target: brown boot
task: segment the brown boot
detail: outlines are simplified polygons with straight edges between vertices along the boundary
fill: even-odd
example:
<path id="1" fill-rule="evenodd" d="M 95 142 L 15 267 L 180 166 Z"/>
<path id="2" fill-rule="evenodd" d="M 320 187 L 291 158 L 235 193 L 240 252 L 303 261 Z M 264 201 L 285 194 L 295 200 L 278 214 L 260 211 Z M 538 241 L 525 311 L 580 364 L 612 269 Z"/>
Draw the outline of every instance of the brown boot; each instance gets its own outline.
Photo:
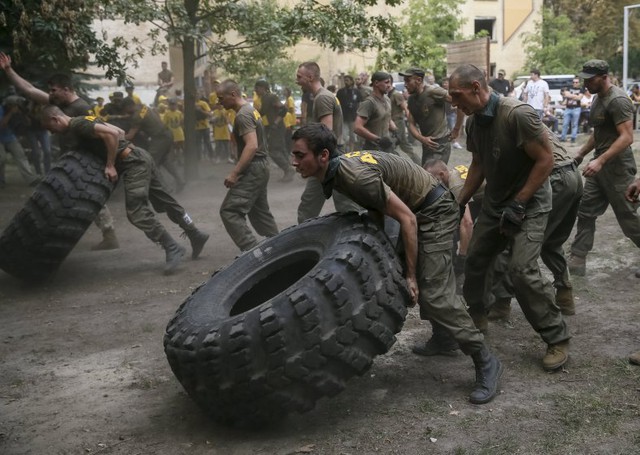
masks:
<path id="1" fill-rule="evenodd" d="M 115 229 L 108 229 L 103 232 L 103 238 L 101 242 L 93 246 L 91 249 L 95 251 L 100 250 L 111 250 L 119 248 L 119 243 L 115 233 Z"/>
<path id="2" fill-rule="evenodd" d="M 585 276 L 586 272 L 586 257 L 575 255 L 572 252 L 567 260 L 569 270 L 573 275 L 580 276 Z"/>
<path id="3" fill-rule="evenodd" d="M 640 365 L 640 351 L 634 353 L 629 356 L 629 363 L 632 364 L 636 365 Z"/>
<path id="4" fill-rule="evenodd" d="M 495 303 L 490 307 L 488 315 L 488 320 L 496 321 L 509 322 L 510 320 L 511 302 L 511 298 L 499 298 L 501 299 L 496 299 Z"/>
<path id="5" fill-rule="evenodd" d="M 564 287 L 558 287 L 556 290 L 555 303 L 560 308 L 562 315 L 575 315 L 575 304 L 572 291 L 572 288 Z"/>
<path id="6" fill-rule="evenodd" d="M 548 345 L 547 351 L 543 359 L 543 367 L 545 371 L 552 371 L 556 370 L 560 368 L 567 362 L 569 355 L 569 341 L 567 340 L 556 344 L 552 344 Z"/>

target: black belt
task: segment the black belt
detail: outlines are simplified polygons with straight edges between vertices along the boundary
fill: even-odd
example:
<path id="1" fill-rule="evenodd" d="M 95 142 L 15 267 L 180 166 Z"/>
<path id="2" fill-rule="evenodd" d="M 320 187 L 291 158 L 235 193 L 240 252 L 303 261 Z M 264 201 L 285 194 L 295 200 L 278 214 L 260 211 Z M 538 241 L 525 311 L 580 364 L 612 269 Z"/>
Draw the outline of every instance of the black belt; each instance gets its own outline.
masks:
<path id="1" fill-rule="evenodd" d="M 427 194 L 422 202 L 418 207 L 417 212 L 418 212 L 430 206 L 438 200 L 444 193 L 448 191 L 448 188 L 441 183 L 440 183 L 435 187 Z"/>
<path id="2" fill-rule="evenodd" d="M 577 168 L 574 160 L 572 160 L 563 163 L 554 167 L 551 173 L 565 171 L 569 170 L 570 167 L 572 169 L 570 170 L 575 170 Z"/>

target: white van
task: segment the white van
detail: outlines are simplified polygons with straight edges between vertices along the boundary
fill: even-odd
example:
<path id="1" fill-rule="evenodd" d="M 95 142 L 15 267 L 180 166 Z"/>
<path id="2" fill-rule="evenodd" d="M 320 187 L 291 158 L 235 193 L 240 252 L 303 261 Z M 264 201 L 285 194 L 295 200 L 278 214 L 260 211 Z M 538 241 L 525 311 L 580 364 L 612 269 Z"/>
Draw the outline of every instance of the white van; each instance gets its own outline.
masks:
<path id="1" fill-rule="evenodd" d="M 572 82 L 575 76 L 576 75 L 541 75 L 540 78 L 547 82 L 549 86 L 551 104 L 555 106 L 559 106 L 562 100 L 561 89 L 572 87 Z M 524 87 L 525 82 L 530 79 L 530 75 L 525 76 L 519 76 L 513 81 L 514 93 L 517 98 L 519 98 Z"/>

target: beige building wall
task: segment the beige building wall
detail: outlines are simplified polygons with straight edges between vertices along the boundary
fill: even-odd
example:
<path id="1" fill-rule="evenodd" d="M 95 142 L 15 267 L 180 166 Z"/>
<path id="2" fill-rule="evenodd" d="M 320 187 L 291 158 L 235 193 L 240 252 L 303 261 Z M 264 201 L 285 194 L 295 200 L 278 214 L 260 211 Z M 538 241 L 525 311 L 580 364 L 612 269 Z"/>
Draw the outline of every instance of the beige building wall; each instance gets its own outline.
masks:
<path id="1" fill-rule="evenodd" d="M 138 25 L 129 24 L 125 25 L 123 20 L 106 20 L 104 21 L 95 21 L 93 27 L 98 33 L 99 37 L 104 29 L 109 39 L 118 36 L 123 36 L 129 43 L 134 38 L 140 40 L 145 47 L 150 48 L 153 44 L 147 37 L 148 32 L 154 27 L 147 23 L 142 23 Z M 145 56 L 137 62 L 137 68 L 132 63 L 128 69 L 128 74 L 133 78 L 133 82 L 136 87 L 140 87 L 157 88 L 157 75 L 161 68 L 161 61 L 170 61 L 169 52 L 163 55 L 157 55 L 153 56 L 150 52 L 146 52 Z M 103 86 L 114 87 L 116 83 L 105 78 L 95 83 Z M 92 68 L 93 73 L 100 74 L 100 68 Z"/>
<path id="2" fill-rule="evenodd" d="M 508 79 L 512 79 L 516 76 L 528 73 L 522 71 L 526 58 L 524 52 L 523 33 L 533 33 L 535 29 L 535 22 L 542 20 L 542 12 L 543 0 L 466 0 L 463 10 L 466 21 L 462 28 L 463 36 L 475 36 L 476 21 L 493 21 L 492 38 L 490 42 L 490 63 L 493 69 L 491 76 L 496 76 L 498 69 L 505 69 Z"/>
<path id="3" fill-rule="evenodd" d="M 506 70 L 508 79 L 521 74 L 525 61 L 523 46 L 522 33 L 534 32 L 535 22 L 542 19 L 542 0 L 466 0 L 462 8 L 466 22 L 461 29 L 462 36 L 472 38 L 475 33 L 476 20 L 485 21 L 492 21 L 492 39 L 490 43 L 490 60 L 494 73 L 499 69 Z M 342 53 L 322 48 L 312 41 L 304 40 L 292 49 L 290 53 L 291 58 L 297 61 L 313 60 L 318 62 L 324 79 L 329 83 L 335 83 L 341 74 L 365 71 L 371 72 L 375 70 L 376 51 Z M 150 88 L 156 85 L 156 78 L 162 61 L 168 60 L 176 78 L 176 88 L 182 87 L 182 54 L 179 48 L 172 47 L 166 55 L 152 56 L 148 53 L 138 64 L 138 68 L 131 67 L 130 71 L 137 86 L 146 86 Z M 147 24 L 125 26 L 122 21 L 97 21 L 94 27 L 98 30 L 104 29 L 112 36 L 119 34 L 129 40 L 134 37 L 145 42 L 147 33 L 151 27 Z M 407 0 L 400 5 L 392 8 L 383 4 L 376 5 L 369 9 L 372 14 L 391 15 L 399 18 L 408 4 Z M 196 68 L 196 77 L 201 76 L 206 66 L 206 61 L 200 60 Z M 115 85 L 112 81 L 105 81 L 104 85 Z M 290 3 L 294 0 L 284 0 Z"/>

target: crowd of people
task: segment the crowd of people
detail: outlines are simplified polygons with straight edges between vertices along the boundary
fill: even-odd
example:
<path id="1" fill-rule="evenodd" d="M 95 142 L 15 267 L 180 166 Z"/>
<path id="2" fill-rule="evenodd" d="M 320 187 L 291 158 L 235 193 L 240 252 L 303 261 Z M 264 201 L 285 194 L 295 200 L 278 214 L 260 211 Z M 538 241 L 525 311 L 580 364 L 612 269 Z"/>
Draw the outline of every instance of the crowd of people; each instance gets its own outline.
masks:
<path id="1" fill-rule="evenodd" d="M 477 380 L 468 400 L 479 405 L 495 398 L 504 366 L 484 341 L 491 319 L 509 319 L 512 296 L 516 298 L 528 322 L 546 344 L 541 366 L 549 372 L 563 368 L 569 357 L 570 335 L 566 317 L 576 313 L 571 276 L 586 274 L 586 258 L 594 243 L 596 220 L 611 205 L 625 235 L 640 248 L 640 218 L 637 213 L 640 185 L 631 148 L 634 107 L 626 93 L 611 82 L 607 62 L 591 59 L 564 92 L 566 116 L 561 137 L 551 132 L 543 122 L 549 93 L 537 70 L 533 70 L 522 100 L 515 98 L 502 70 L 490 84 L 484 71 L 471 64 L 461 65 L 439 86 L 423 68 L 409 68 L 399 73 L 407 93 L 394 92 L 392 75 L 383 71 L 342 77 L 343 85 L 334 92 L 324 85 L 317 62 L 304 62 L 297 67 L 296 82 L 303 92 L 301 125 L 297 128 L 291 91 L 285 91 L 285 100 L 274 94 L 268 81 L 256 80 L 252 101 L 235 80 L 212 81 L 209 95 L 202 94 L 196 103 L 200 156 L 204 159 L 230 160 L 231 167 L 223 183 L 229 189 L 218 212 L 229 235 L 242 252 L 257 246 L 261 237 L 275 236 L 279 229 L 267 202 L 271 160 L 282 170 L 285 183 L 297 173 L 307 181 L 297 209 L 298 223 L 319 215 L 326 200 L 332 197 L 337 211 L 368 211 L 376 220 L 388 216 L 399 222 L 411 303 L 419 305 L 420 317 L 433 325 L 432 336 L 413 347 L 413 352 L 422 356 L 449 355 L 459 349 L 473 359 Z M 183 139 L 180 93 L 168 97 L 175 81 L 166 65 L 158 75 L 160 89 L 154 106 L 145 106 L 135 97 L 134 87 L 127 87 L 127 95 L 115 92 L 106 106 L 100 101 L 92 108 L 76 95 L 67 77 L 54 76 L 49 80 L 47 94 L 19 76 L 11 67 L 11 58 L 0 52 L 0 66 L 21 94 L 40 107 L 40 125 L 58 135 L 65 148 L 101 150 L 106 158 L 105 177 L 124 182 L 128 219 L 151 239 L 166 248 L 166 273 L 174 273 L 186 252 L 159 223 L 153 211 L 165 213 L 186 232 L 196 259 L 208 239 L 158 177 L 157 167 L 162 166 L 174 177 L 178 192 L 185 184 L 179 169 L 180 144 Z M 573 155 L 565 146 L 570 123 L 572 143 L 576 140 L 578 109 L 586 90 L 594 95 L 591 107 L 592 132 Z M 463 127 L 471 159 L 469 166 L 448 167 L 448 161 Z M 102 247 L 117 247 L 112 221 L 106 207 L 97 222 L 105 234 Z M 577 232 L 567 259 L 563 249 L 577 220 Z M 550 270 L 554 282 L 545 279 L 537 263 L 539 257 Z M 596 154 L 579 175 L 578 165 L 593 150 Z M 210 125 L 214 126 L 215 147 L 211 145 Z M 421 153 L 415 153 L 411 140 L 420 146 Z M 629 359 L 640 364 L 639 353 Z"/>

